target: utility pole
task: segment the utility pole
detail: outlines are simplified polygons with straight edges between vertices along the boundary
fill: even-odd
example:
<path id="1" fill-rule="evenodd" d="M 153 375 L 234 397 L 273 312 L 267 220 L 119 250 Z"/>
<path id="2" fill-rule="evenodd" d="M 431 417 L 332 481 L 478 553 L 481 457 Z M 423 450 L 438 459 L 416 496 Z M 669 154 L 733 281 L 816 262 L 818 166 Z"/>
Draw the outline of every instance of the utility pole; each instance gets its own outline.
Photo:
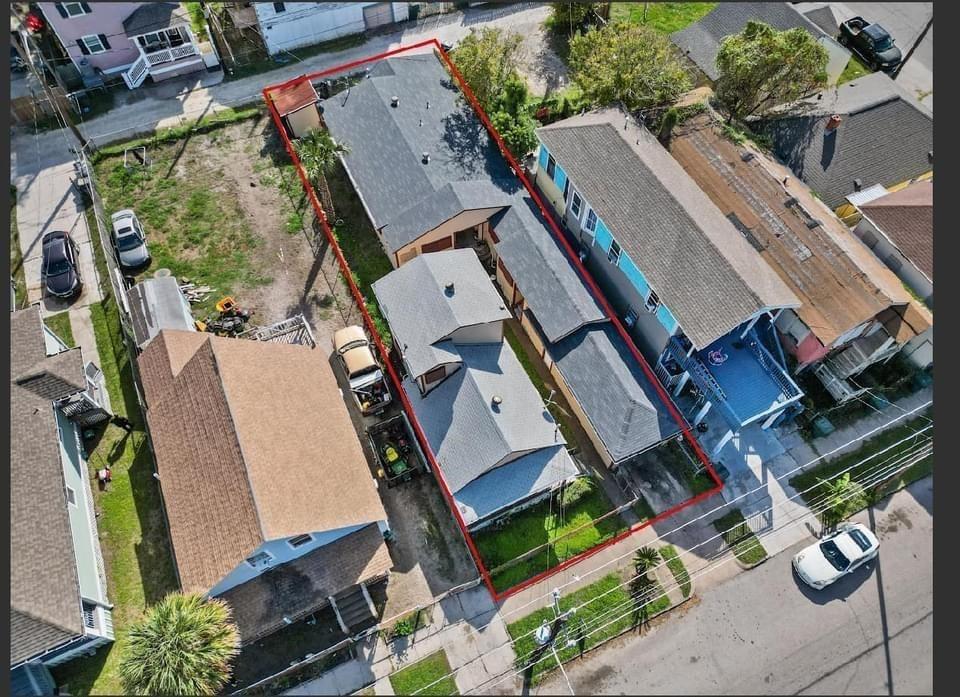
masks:
<path id="1" fill-rule="evenodd" d="M 61 108 L 54 93 L 50 90 L 43 75 L 39 72 L 27 54 L 17 41 L 11 41 L 13 46 L 35 77 L 54 108 L 60 115 L 65 124 L 73 133 L 81 145 L 81 150 L 90 146 L 93 150 L 93 144 L 86 139 L 74 123 L 68 109 Z M 45 66 L 52 74 L 66 95 L 66 90 L 55 70 L 48 64 L 46 56 L 39 50 L 27 32 L 21 33 L 25 37 L 31 46 L 40 57 Z M 11 8 L 21 23 L 25 19 L 12 5 Z"/>

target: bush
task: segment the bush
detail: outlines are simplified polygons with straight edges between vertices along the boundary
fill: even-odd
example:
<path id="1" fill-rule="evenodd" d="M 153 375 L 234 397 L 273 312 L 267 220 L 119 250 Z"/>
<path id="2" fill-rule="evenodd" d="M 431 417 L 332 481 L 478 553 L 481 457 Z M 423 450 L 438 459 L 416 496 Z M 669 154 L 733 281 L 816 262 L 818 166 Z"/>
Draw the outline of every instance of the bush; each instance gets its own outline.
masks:
<path id="1" fill-rule="evenodd" d="M 596 486 L 595 482 L 590 477 L 581 477 L 565 487 L 561 495 L 561 502 L 562 506 L 567 507 L 575 505 L 583 498 L 594 491 Z"/>

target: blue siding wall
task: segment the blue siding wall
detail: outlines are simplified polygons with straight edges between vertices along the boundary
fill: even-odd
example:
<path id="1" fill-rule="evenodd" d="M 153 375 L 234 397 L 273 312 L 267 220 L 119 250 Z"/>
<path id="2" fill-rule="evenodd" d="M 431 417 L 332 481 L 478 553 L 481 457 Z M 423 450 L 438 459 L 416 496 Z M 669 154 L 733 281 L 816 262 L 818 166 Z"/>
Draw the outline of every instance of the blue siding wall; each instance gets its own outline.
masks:
<path id="1" fill-rule="evenodd" d="M 540 166 L 545 172 L 548 164 L 549 152 L 545 146 L 541 143 L 538 160 Z"/>
<path id="2" fill-rule="evenodd" d="M 629 256 L 625 253 L 621 253 L 619 266 L 627 277 L 643 298 L 646 298 L 649 293 L 649 285 L 642 274 Z"/>
<path id="3" fill-rule="evenodd" d="M 556 165 L 555 172 L 554 180 L 562 193 L 566 182 L 566 175 L 564 170 L 558 165 Z"/>
<path id="4" fill-rule="evenodd" d="M 672 335 L 678 325 L 677 321 L 667 307 L 661 303 L 658 308 L 656 314 L 658 319 L 663 327 Z"/>
<path id="5" fill-rule="evenodd" d="M 602 248 L 605 252 L 609 251 L 613 237 L 602 220 L 598 219 L 595 231 L 595 243 Z"/>

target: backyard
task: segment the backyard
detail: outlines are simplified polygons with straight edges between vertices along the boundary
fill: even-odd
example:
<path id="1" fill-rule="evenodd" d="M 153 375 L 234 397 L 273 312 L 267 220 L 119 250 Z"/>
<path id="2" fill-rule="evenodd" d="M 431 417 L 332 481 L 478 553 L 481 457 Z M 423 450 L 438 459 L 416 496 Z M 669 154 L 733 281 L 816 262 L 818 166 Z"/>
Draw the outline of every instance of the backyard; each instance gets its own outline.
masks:
<path id="1" fill-rule="evenodd" d="M 610 21 L 625 20 L 633 23 L 646 24 L 660 33 L 672 34 L 699 20 L 717 6 L 716 2 L 618 2 L 612 4 Z"/>

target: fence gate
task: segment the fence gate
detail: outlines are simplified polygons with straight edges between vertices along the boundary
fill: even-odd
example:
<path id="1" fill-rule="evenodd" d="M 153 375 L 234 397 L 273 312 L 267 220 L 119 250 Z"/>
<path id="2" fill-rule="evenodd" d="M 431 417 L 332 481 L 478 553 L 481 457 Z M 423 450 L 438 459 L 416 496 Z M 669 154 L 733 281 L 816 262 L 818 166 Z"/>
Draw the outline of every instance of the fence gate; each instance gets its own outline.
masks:
<path id="1" fill-rule="evenodd" d="M 394 21 L 392 3 L 388 2 L 383 2 L 370 5 L 363 8 L 363 14 L 365 26 L 367 30 L 392 23 Z"/>

